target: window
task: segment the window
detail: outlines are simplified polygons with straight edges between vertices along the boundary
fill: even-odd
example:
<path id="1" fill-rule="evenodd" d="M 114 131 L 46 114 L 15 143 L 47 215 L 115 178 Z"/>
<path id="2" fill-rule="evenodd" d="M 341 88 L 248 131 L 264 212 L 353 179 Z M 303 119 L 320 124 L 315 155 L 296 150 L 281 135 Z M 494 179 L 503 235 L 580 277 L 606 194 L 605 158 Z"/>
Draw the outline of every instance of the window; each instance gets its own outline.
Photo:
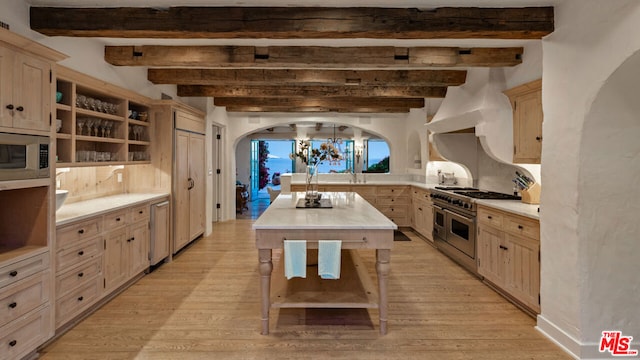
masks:
<path id="1" fill-rule="evenodd" d="M 354 154 L 353 150 L 354 144 L 353 140 L 344 140 L 340 148 L 342 152 L 343 156 L 343 160 L 336 164 L 330 164 L 329 161 L 324 161 L 318 168 L 318 173 L 341 173 L 348 172 L 353 169 L 354 159 Z M 319 148 L 321 144 L 327 142 L 326 140 L 311 140 L 311 148 Z"/>
<path id="2" fill-rule="evenodd" d="M 389 173 L 389 160 L 390 152 L 388 144 L 384 140 L 378 139 L 370 139 L 366 141 L 366 164 L 364 172 Z"/>

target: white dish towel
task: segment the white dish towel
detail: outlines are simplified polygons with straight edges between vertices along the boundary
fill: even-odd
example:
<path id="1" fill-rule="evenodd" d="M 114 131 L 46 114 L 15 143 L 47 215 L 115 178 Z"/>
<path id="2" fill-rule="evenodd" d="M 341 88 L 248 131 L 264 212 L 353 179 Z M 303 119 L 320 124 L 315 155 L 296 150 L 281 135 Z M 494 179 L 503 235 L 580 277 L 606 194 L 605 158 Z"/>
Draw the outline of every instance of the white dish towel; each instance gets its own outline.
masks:
<path id="1" fill-rule="evenodd" d="M 318 244 L 318 273 L 322 279 L 340 279 L 341 259 L 341 240 L 320 240 Z"/>
<path id="2" fill-rule="evenodd" d="M 306 244 L 306 240 L 284 240 L 284 269 L 286 278 L 289 279 L 296 277 L 306 278 L 306 257 L 307 259 L 306 251 L 307 247 Z"/>

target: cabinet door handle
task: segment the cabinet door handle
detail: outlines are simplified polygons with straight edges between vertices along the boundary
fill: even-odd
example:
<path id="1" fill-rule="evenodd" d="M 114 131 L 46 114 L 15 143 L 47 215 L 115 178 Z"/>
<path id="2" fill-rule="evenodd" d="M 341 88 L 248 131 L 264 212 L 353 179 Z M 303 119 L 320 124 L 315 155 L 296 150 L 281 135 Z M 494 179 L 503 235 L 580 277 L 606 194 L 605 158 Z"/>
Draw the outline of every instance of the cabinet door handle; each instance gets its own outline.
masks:
<path id="1" fill-rule="evenodd" d="M 16 109 L 16 110 L 21 112 L 25 110 L 24 109 L 22 106 L 18 106 Z"/>
<path id="2" fill-rule="evenodd" d="M 9 104 L 5 107 L 9 110 L 13 110 L 14 108 L 15 107 L 11 104 Z"/>
<path id="3" fill-rule="evenodd" d="M 541 141 L 542 139 L 542 137 L 541 136 L 537 136 L 536 139 L 537 141 Z"/>
<path id="4" fill-rule="evenodd" d="M 78 252 L 79 257 L 80 256 L 83 256 L 84 254 L 84 250 L 83 252 L 82 250 Z"/>
<path id="5" fill-rule="evenodd" d="M 422 208 L 420 207 L 417 209 L 420 211 L 422 211 Z"/>
<path id="6" fill-rule="evenodd" d="M 122 220 L 120 219 L 122 218 L 118 217 L 115 219 L 117 223 L 118 222 Z"/>
<path id="7" fill-rule="evenodd" d="M 81 230 L 78 230 L 79 235 L 80 234 L 84 234 L 85 230 L 83 229 L 79 229 Z"/>
<path id="8" fill-rule="evenodd" d="M 77 276 L 79 277 L 83 277 L 84 273 L 83 275 L 83 272 L 80 272 L 80 274 L 79 272 Z"/>
<path id="9" fill-rule="evenodd" d="M 499 248 L 504 250 L 508 250 L 508 248 L 502 245 L 500 245 Z"/>
<path id="10" fill-rule="evenodd" d="M 83 299 L 83 296 L 81 296 L 76 299 L 79 301 L 83 301 L 84 297 Z"/>
<path id="11" fill-rule="evenodd" d="M 12 271 L 8 274 L 12 277 L 14 277 L 18 275 L 18 271 L 14 270 Z"/>
<path id="12" fill-rule="evenodd" d="M 13 302 L 9 304 L 8 307 L 12 309 L 16 308 L 17 307 L 17 303 L 15 302 Z"/>
<path id="13" fill-rule="evenodd" d="M 17 341 L 15 340 L 13 340 L 9 342 L 9 346 L 14 347 L 17 343 Z"/>
<path id="14" fill-rule="evenodd" d="M 487 216 L 488 219 L 492 219 L 492 216 Z"/>
<path id="15" fill-rule="evenodd" d="M 143 214 L 144 212 L 145 211 L 141 210 L 140 209 L 139 214 Z"/>
<path id="16" fill-rule="evenodd" d="M 523 226 L 522 225 L 518 225 L 518 229 L 522 230 L 523 228 Z"/>

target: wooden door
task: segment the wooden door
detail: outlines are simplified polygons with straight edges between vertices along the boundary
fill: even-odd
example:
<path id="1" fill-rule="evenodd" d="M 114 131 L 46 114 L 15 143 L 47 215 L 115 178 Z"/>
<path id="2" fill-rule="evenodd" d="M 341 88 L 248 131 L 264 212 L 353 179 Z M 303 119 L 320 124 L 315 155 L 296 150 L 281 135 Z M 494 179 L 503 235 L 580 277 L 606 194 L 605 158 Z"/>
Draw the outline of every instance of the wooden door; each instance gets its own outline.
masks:
<path id="1" fill-rule="evenodd" d="M 13 112 L 6 107 L 13 104 L 12 98 L 13 96 L 13 64 L 14 52 L 0 46 L 0 126 L 7 127 L 11 127 L 13 123 Z"/>
<path id="2" fill-rule="evenodd" d="M 478 265 L 478 273 L 495 284 L 501 286 L 504 282 L 506 250 L 503 244 L 505 235 L 502 231 L 486 225 L 482 225 L 478 227 L 477 247 Z"/>
<path id="3" fill-rule="evenodd" d="M 542 121 L 543 117 L 542 110 L 541 90 L 537 90 L 520 96 L 514 101 L 514 163 L 540 163 L 542 136 Z"/>
<path id="4" fill-rule="evenodd" d="M 506 247 L 508 247 L 508 254 L 509 258 L 507 262 L 505 282 L 505 290 L 522 302 L 530 307 L 534 310 L 539 312 L 540 308 L 538 300 L 540 284 L 539 242 L 522 237 L 506 234 Z"/>
<path id="5" fill-rule="evenodd" d="M 174 191 L 175 195 L 174 200 L 174 216 L 175 220 L 174 239 L 174 254 L 190 241 L 189 236 L 190 229 L 189 214 L 190 209 L 189 200 L 189 188 L 190 184 L 189 177 L 189 133 L 181 130 L 175 130 L 175 168 Z"/>
<path id="6" fill-rule="evenodd" d="M 50 120 L 52 95 L 51 76 L 51 67 L 49 63 L 35 58 L 20 54 L 17 54 L 14 62 L 14 90 L 13 101 L 16 108 L 14 112 L 13 127 L 17 128 L 35 130 L 41 130 L 46 131 L 50 130 Z"/>
<path id="7" fill-rule="evenodd" d="M 129 263 L 129 272 L 127 280 L 133 276 L 145 270 L 149 267 L 149 239 L 150 241 L 149 232 L 148 221 L 141 221 L 130 226 L 129 233 L 128 251 Z"/>
<path id="8" fill-rule="evenodd" d="M 151 266 L 156 264 L 168 256 L 170 252 L 170 221 L 169 202 L 163 202 L 163 203 L 152 205 L 153 209 L 153 220 L 151 234 L 153 245 L 153 249 L 152 256 L 150 260 Z"/>
<path id="9" fill-rule="evenodd" d="M 189 176 L 192 180 L 191 188 L 189 191 L 189 241 L 194 239 L 204 233 L 205 227 L 206 185 L 205 142 L 205 135 L 191 133 L 189 141 Z"/>
<path id="10" fill-rule="evenodd" d="M 104 262 L 104 287 L 105 293 L 108 293 L 122 284 L 127 280 L 128 259 L 127 254 L 128 249 L 127 242 L 127 228 L 123 226 L 123 228 L 109 232 L 105 237 Z"/>

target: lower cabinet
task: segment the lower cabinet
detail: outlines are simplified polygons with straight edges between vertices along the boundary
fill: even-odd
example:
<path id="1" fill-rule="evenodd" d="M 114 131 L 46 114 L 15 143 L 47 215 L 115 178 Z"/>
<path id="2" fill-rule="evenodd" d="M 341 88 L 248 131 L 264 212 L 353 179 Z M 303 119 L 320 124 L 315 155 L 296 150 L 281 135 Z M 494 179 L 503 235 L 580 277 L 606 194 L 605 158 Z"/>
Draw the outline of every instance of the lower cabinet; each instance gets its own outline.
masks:
<path id="1" fill-rule="evenodd" d="M 106 296 L 149 268 L 150 220 L 150 203 L 145 203 L 58 227 L 56 231 L 56 244 L 55 323 L 57 330 L 89 309 Z"/>
<path id="2" fill-rule="evenodd" d="M 491 208 L 479 206 L 478 211 L 477 243 L 478 247 L 478 272 L 489 282 L 505 294 L 530 310 L 535 313 L 539 313 L 540 309 L 539 299 L 540 279 L 540 268 L 539 221 L 507 213 Z"/>
<path id="3" fill-rule="evenodd" d="M 414 230 L 433 243 L 432 229 L 433 231 L 433 214 L 432 203 L 430 200 L 430 191 L 416 187 L 412 187 L 412 218 L 411 225 Z"/>

